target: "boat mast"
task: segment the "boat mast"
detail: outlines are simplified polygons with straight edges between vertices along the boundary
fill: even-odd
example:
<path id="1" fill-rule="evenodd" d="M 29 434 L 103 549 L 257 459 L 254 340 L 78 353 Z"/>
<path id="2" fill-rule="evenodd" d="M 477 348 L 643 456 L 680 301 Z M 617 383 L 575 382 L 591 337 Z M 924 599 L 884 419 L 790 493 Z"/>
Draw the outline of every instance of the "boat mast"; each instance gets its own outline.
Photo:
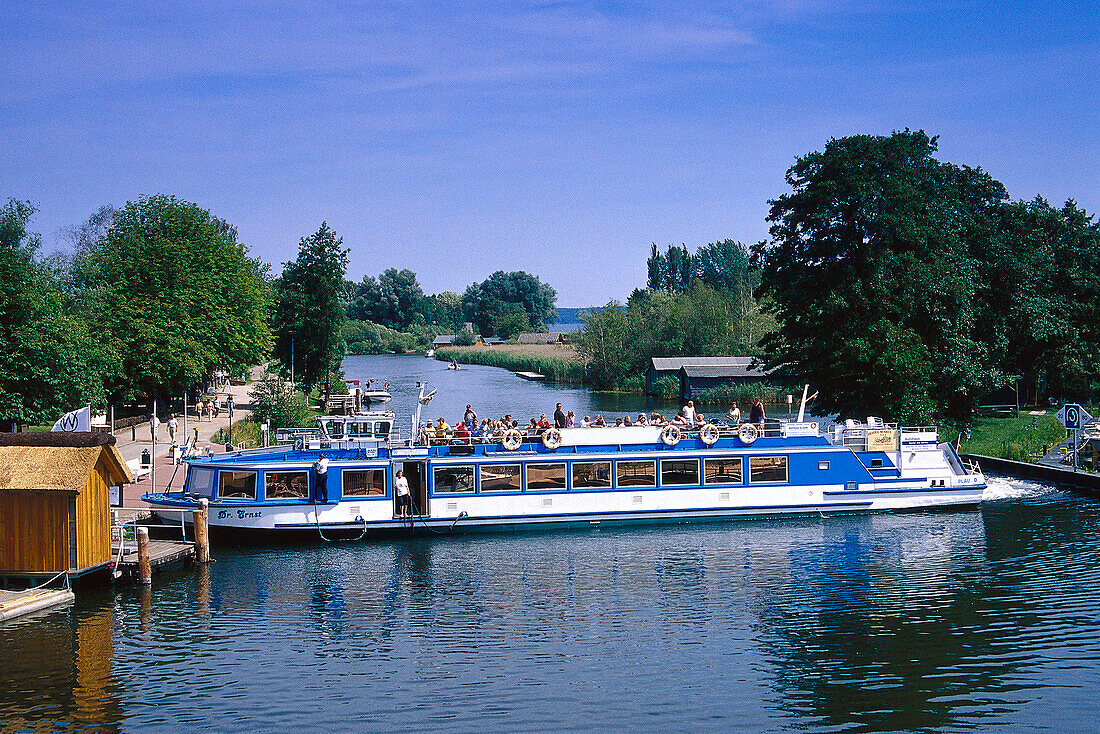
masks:
<path id="1" fill-rule="evenodd" d="M 801 400 L 798 416 L 797 422 L 801 423 L 804 419 L 804 415 L 806 406 L 809 384 L 805 384 Z"/>

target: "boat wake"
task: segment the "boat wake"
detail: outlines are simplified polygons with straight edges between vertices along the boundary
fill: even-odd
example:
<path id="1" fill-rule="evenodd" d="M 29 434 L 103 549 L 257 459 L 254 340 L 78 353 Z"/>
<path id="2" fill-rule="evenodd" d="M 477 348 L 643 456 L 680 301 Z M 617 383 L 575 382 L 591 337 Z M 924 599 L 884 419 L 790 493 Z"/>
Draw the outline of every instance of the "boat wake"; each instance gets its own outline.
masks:
<path id="1" fill-rule="evenodd" d="M 988 501 L 1025 498 L 1037 496 L 1052 491 L 1052 486 L 1018 479 L 1012 479 L 1000 477 L 987 477 L 987 486 L 983 494 L 983 501 Z"/>

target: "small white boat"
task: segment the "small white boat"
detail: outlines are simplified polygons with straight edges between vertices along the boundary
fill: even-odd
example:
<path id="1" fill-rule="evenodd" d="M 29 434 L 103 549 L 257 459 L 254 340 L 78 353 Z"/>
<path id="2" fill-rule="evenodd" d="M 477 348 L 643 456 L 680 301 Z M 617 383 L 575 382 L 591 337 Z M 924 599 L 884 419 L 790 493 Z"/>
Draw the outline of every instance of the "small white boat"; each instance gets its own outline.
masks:
<path id="1" fill-rule="evenodd" d="M 361 398 L 364 403 L 382 403 L 389 402 L 392 398 L 391 393 L 385 390 L 363 390 L 361 393 Z"/>
<path id="2" fill-rule="evenodd" d="M 433 358 L 435 353 L 435 351 L 433 348 L 429 348 L 425 353 L 424 357 L 429 358 Z"/>

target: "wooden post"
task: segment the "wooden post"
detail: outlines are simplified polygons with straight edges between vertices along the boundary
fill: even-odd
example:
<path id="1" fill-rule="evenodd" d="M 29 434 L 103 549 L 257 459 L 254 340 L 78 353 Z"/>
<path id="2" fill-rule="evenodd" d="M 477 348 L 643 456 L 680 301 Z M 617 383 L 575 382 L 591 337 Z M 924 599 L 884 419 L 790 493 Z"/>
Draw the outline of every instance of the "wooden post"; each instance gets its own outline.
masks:
<path id="1" fill-rule="evenodd" d="M 138 527 L 137 533 L 139 564 L 139 580 L 141 584 L 151 584 L 151 569 L 149 545 L 149 533 L 147 527 Z"/>
<path id="2" fill-rule="evenodd" d="M 210 562 L 209 548 L 208 519 L 208 500 L 204 498 L 199 501 L 199 508 L 193 511 L 193 517 L 194 533 L 196 548 L 196 559 L 198 563 L 206 564 Z"/>

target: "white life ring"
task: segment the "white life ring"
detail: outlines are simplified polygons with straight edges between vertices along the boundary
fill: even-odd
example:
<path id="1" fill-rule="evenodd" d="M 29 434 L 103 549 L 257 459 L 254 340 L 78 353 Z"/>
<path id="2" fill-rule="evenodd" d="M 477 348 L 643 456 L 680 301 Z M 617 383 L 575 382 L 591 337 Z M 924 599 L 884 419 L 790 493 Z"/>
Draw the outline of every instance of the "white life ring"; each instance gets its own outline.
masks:
<path id="1" fill-rule="evenodd" d="M 701 427 L 700 432 L 700 437 L 703 443 L 707 446 L 712 446 L 719 440 L 719 430 L 714 424 L 708 423 Z"/>
<path id="2" fill-rule="evenodd" d="M 681 440 L 682 434 L 679 428 L 674 425 L 669 425 L 662 429 L 660 436 L 661 439 L 664 444 L 670 447 L 674 446 Z"/>
<path id="3" fill-rule="evenodd" d="M 502 437 L 502 445 L 506 450 L 513 451 L 517 450 L 521 445 L 523 441 L 523 437 L 521 433 L 518 429 L 513 428 L 505 431 Z"/>
<path id="4" fill-rule="evenodd" d="M 562 438 L 560 430 L 556 428 L 549 428 L 544 431 L 542 435 L 542 441 L 545 447 L 552 450 L 558 449 L 562 442 Z"/>
<path id="5" fill-rule="evenodd" d="M 757 427 L 753 424 L 749 423 L 745 423 L 740 426 L 738 430 L 738 437 L 744 444 L 749 445 L 753 443 L 760 435 Z"/>

